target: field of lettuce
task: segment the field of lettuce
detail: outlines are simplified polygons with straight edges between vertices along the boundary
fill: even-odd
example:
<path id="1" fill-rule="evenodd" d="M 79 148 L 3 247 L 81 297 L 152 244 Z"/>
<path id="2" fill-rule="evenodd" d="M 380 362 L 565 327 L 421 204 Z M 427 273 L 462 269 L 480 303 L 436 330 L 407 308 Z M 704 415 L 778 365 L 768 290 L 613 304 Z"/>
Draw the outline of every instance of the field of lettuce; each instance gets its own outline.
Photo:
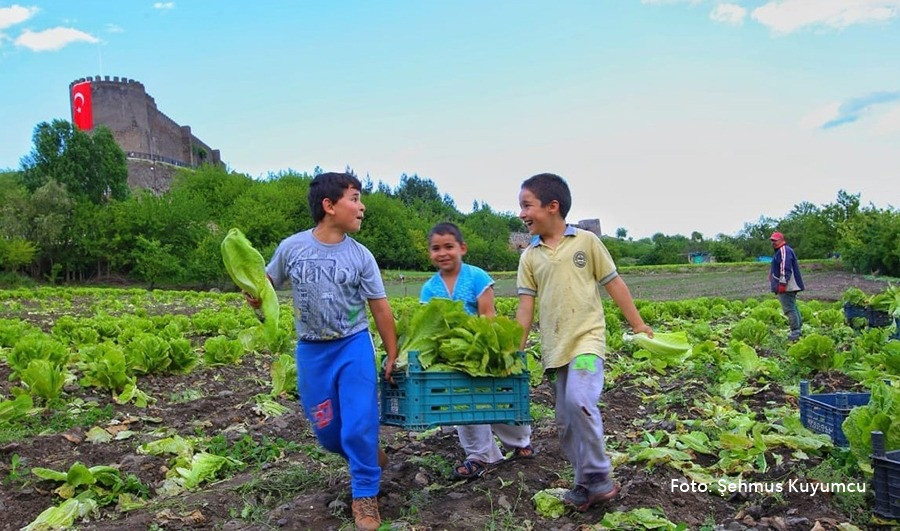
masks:
<path id="1" fill-rule="evenodd" d="M 476 482 L 453 481 L 448 472 L 463 457 L 452 427 L 416 433 L 383 426 L 381 440 L 391 460 L 384 474 L 380 504 L 385 529 L 851 529 L 890 525 L 872 516 L 873 492 L 832 492 L 836 485 L 867 485 L 870 479 L 868 430 L 876 426 L 888 434 L 888 449 L 900 448 L 900 341 L 888 339 L 893 328 L 870 328 L 844 320 L 841 295 L 863 302 L 888 285 L 860 282 L 866 293 L 845 290 L 854 284 L 836 285 L 830 297 L 814 300 L 800 296 L 805 338 L 788 344 L 786 320 L 772 295 L 740 299 L 702 297 L 673 301 L 637 301 L 643 318 L 656 330 L 684 332 L 694 348 L 686 355 L 652 355 L 622 340 L 622 317 L 615 307 L 607 307 L 609 357 L 602 412 L 621 493 L 610 505 L 581 514 L 558 508 L 551 489 L 569 488 L 573 473 L 558 449 L 550 389 L 538 368 L 531 373 L 535 459 L 502 463 Z M 0 530 L 66 528 L 95 529 L 352 529 L 347 468 L 340 459 L 319 449 L 297 404 L 290 306 L 283 300 L 276 343 L 264 343 L 258 317 L 237 294 L 90 288 L 42 288 L 0 291 Z M 855 410 L 845 428 L 851 447 L 835 448 L 828 437 L 805 430 L 798 419 L 799 380 L 809 379 L 812 393 L 875 390 L 870 406 Z M 512 317 L 517 301 L 503 296 L 497 300 L 498 313 Z M 418 305 L 413 297 L 390 300 L 397 315 Z M 539 357 L 538 336 L 530 333 L 528 356 Z"/>

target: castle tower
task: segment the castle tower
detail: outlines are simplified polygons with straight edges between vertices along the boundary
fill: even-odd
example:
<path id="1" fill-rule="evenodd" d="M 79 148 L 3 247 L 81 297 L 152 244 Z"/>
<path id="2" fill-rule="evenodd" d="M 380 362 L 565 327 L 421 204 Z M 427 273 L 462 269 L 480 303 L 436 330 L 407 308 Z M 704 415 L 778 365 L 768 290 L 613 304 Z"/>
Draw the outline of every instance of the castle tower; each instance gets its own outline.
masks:
<path id="1" fill-rule="evenodd" d="M 143 84 L 132 79 L 106 76 L 95 76 L 76 80 L 69 84 L 69 93 L 73 123 L 80 129 L 89 130 L 101 125 L 109 128 L 117 143 L 127 156 L 129 163 L 129 183 L 132 187 L 148 188 L 157 192 L 165 191 L 177 167 L 196 167 L 202 164 L 222 165 L 219 150 L 213 149 L 192 134 L 190 126 L 181 126 L 158 109 L 155 100 L 147 93 Z"/>

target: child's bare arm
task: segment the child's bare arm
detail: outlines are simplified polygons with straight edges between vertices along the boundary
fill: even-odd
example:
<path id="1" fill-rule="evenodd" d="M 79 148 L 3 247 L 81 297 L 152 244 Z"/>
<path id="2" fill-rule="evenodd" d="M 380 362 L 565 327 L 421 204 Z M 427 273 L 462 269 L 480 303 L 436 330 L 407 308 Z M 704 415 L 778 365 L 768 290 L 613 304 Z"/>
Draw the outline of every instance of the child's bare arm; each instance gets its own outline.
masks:
<path id="1" fill-rule="evenodd" d="M 638 311 L 628 288 L 624 281 L 621 277 L 617 276 L 604 286 L 607 292 L 620 309 L 635 333 L 645 332 L 649 337 L 653 337 L 653 332 L 651 328 L 645 324 Z"/>
<path id="2" fill-rule="evenodd" d="M 520 347 L 520 351 L 525 349 L 528 337 L 533 321 L 535 296 L 520 294 L 518 298 L 519 300 L 516 316 L 516 321 L 523 327 L 524 332 Z"/>
<path id="3" fill-rule="evenodd" d="M 391 375 L 393 367 L 398 355 L 397 346 L 397 338 L 394 318 L 387 298 L 369 299 L 368 303 L 379 334 L 382 340 L 383 345 L 387 354 L 384 377 L 386 380 L 391 381 Z"/>
<path id="4" fill-rule="evenodd" d="M 478 316 L 495 317 L 496 313 L 495 306 L 495 298 L 493 286 L 488 286 L 477 299 L 478 312 Z"/>

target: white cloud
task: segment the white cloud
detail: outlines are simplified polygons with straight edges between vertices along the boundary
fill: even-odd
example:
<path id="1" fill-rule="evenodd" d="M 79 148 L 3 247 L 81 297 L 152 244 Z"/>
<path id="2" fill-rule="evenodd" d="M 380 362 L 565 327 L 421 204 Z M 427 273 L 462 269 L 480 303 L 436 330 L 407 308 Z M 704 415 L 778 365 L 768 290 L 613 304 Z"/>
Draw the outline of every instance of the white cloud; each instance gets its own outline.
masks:
<path id="1" fill-rule="evenodd" d="M 0 29 L 4 29 L 29 19 L 39 11 L 37 7 L 24 7 L 14 3 L 12 6 L 6 7 L 0 7 Z"/>
<path id="2" fill-rule="evenodd" d="M 832 122 L 840 116 L 840 110 L 842 103 L 838 101 L 829 103 L 812 111 L 801 119 L 801 126 L 805 129 L 820 129 L 826 124 Z"/>
<path id="3" fill-rule="evenodd" d="M 717 4 L 710 14 L 710 19 L 722 23 L 734 25 L 741 25 L 746 15 L 747 11 L 744 7 L 734 4 L 723 3 L 724 4 Z"/>
<path id="4" fill-rule="evenodd" d="M 125 30 L 120 26 L 116 25 L 117 24 L 108 23 L 105 27 L 106 32 L 111 33 L 124 33 Z"/>
<path id="5" fill-rule="evenodd" d="M 174 2 L 157 2 L 153 4 L 153 8 L 160 10 L 167 10 L 172 9 L 176 6 Z"/>
<path id="6" fill-rule="evenodd" d="M 900 104 L 887 110 L 878 120 L 874 125 L 872 129 L 872 133 L 879 135 L 889 135 L 897 133 L 900 133 Z"/>
<path id="7" fill-rule="evenodd" d="M 75 42 L 83 42 L 96 43 L 100 40 L 89 34 L 73 28 L 58 27 L 36 32 L 28 30 L 24 31 L 15 41 L 15 45 L 27 48 L 33 51 L 55 51 Z"/>
<path id="8" fill-rule="evenodd" d="M 822 27 L 840 29 L 856 24 L 883 22 L 897 17 L 900 13 L 900 0 L 773 0 L 752 11 L 752 18 L 776 32 L 786 34 L 807 27 Z"/>

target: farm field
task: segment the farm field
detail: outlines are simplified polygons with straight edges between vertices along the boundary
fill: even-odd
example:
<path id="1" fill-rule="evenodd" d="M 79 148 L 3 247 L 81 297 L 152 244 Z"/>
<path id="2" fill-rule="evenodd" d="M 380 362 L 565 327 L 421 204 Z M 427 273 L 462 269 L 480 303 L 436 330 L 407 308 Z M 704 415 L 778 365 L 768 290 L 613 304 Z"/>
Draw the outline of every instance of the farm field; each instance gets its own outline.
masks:
<path id="1" fill-rule="evenodd" d="M 849 451 L 834 449 L 827 436 L 812 434 L 799 425 L 797 400 L 799 381 L 807 377 L 814 392 L 863 391 L 886 377 L 900 384 L 887 329 L 854 329 L 846 325 L 837 299 L 851 286 L 870 294 L 883 290 L 887 283 L 835 271 L 803 272 L 811 289 L 800 298 L 807 336 L 830 341 L 831 349 L 793 349 L 786 339 L 787 323 L 757 270 L 743 273 L 662 273 L 626 276 L 644 318 L 658 331 L 685 331 L 694 347 L 692 355 L 676 358 L 649 356 L 621 340 L 621 315 L 608 306 L 609 353 L 602 411 L 608 443 L 622 491 L 613 503 L 582 514 L 567 511 L 554 518 L 537 513 L 532 497 L 546 488 L 569 488 L 573 472 L 559 451 L 549 384 L 533 374 L 532 401 L 535 459 L 504 462 L 474 482 L 453 481 L 448 470 L 463 458 L 452 427 L 420 433 L 384 426 L 380 438 L 391 461 L 384 473 L 380 503 L 386 529 L 637 529 L 831 529 L 872 528 L 880 522 L 871 518 L 872 493 L 746 492 L 714 493 L 671 487 L 689 482 L 730 485 L 745 483 L 800 485 L 868 482 Z M 288 383 L 291 377 L 282 356 L 292 352 L 291 308 L 283 300 L 278 343 L 263 347 L 256 316 L 237 294 L 82 288 L 45 288 L 0 292 L 0 402 L 0 465 L 2 530 L 23 528 L 47 508 L 75 498 L 88 518 L 78 529 L 352 529 L 348 477 L 343 460 L 319 449 Z M 57 376 L 43 379 L 22 368 L 26 356 L 65 359 Z M 90 467 L 111 466 L 101 481 L 76 481 L 69 471 L 75 461 Z M 20 411 L 9 401 L 25 387 L 33 389 L 33 409 Z M 416 304 L 412 296 L 391 298 L 395 312 Z M 64 473 L 62 479 L 42 479 L 34 473 L 42 468 Z M 497 310 L 510 316 L 515 299 L 500 298 Z M 530 335 L 528 355 L 538 355 L 536 332 Z"/>
<path id="2" fill-rule="evenodd" d="M 767 276 L 768 264 L 753 263 L 741 265 L 705 268 L 694 266 L 651 268 L 630 267 L 620 271 L 635 298 L 655 301 L 688 299 L 699 297 L 721 297 L 729 299 L 742 299 L 766 296 L 769 292 Z M 866 292 L 877 292 L 884 289 L 890 279 L 879 279 L 838 270 L 830 262 L 802 263 L 802 272 L 807 289 L 800 297 L 806 299 L 837 300 L 848 287 L 857 287 Z M 431 274 L 405 272 L 403 281 L 398 280 L 398 273 L 387 273 L 386 285 L 389 296 L 417 296 L 422 285 Z M 497 296 L 515 297 L 515 272 L 491 273 L 496 281 L 495 288 Z"/>

